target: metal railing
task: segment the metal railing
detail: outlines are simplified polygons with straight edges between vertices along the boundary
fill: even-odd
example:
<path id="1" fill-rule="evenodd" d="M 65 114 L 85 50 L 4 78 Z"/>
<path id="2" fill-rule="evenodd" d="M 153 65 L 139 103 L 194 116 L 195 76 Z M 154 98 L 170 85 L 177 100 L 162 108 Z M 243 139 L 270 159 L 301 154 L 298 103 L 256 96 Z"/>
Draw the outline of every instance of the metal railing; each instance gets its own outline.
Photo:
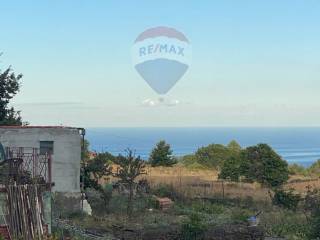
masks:
<path id="1" fill-rule="evenodd" d="M 52 183 L 52 158 L 50 154 L 41 155 L 38 148 L 16 147 L 6 147 L 6 153 L 7 159 L 10 163 L 10 160 L 21 160 L 21 164 L 19 166 L 19 171 L 25 172 L 29 172 L 31 179 L 43 179 L 45 183 Z"/>

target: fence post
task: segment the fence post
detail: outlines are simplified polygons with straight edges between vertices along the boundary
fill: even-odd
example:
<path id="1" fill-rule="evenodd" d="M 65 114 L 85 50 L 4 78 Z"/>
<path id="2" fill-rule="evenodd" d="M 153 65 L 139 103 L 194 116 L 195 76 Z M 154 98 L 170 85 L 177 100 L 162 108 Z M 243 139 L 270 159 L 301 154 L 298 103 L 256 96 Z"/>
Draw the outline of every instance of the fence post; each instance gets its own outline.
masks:
<path id="1" fill-rule="evenodd" d="M 224 196 L 225 198 L 224 194 L 225 195 L 224 183 L 223 179 L 221 182 L 222 186 L 222 198 L 224 201 Z"/>

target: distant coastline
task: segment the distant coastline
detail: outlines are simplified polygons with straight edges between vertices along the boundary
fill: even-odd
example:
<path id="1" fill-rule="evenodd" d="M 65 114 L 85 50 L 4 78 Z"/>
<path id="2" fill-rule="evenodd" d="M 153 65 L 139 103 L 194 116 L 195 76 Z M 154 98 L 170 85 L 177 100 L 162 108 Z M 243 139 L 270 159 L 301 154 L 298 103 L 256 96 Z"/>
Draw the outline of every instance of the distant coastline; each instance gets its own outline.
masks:
<path id="1" fill-rule="evenodd" d="M 86 138 L 89 140 L 91 149 L 98 152 L 108 151 L 115 154 L 123 153 L 126 148 L 134 149 L 142 158 L 147 159 L 151 150 L 157 141 L 162 139 L 166 140 L 172 147 L 173 151 L 176 156 L 180 156 L 192 153 L 202 146 L 205 146 L 211 143 L 226 144 L 232 140 L 238 141 L 243 148 L 252 145 L 260 143 L 266 143 L 272 146 L 278 154 L 290 163 L 295 163 L 307 167 L 320 158 L 320 127 L 181 127 L 177 128 L 159 127 L 153 128 L 149 127 L 143 128 L 88 128 Z"/>

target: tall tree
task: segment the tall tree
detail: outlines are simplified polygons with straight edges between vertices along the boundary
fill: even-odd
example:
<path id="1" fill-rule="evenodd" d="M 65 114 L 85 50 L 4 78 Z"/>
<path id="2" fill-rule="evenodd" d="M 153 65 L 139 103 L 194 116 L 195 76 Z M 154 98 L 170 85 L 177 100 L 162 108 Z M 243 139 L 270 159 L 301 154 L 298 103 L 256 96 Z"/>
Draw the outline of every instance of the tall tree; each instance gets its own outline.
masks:
<path id="1" fill-rule="evenodd" d="M 16 111 L 14 108 L 9 106 L 9 103 L 12 98 L 19 92 L 20 86 L 20 82 L 19 82 L 22 77 L 22 75 L 20 74 L 16 75 L 11 68 L 12 67 L 8 67 L 3 73 L 0 69 L 0 125 L 22 125 L 22 120 L 20 115 L 20 111 Z"/>
<path id="2" fill-rule="evenodd" d="M 170 145 L 168 144 L 163 140 L 162 140 L 158 142 L 152 151 L 150 155 L 149 160 L 152 166 L 171 166 L 177 162 L 173 155 L 172 156 L 173 151 L 171 149 Z"/>
<path id="3" fill-rule="evenodd" d="M 250 180 L 257 181 L 262 184 L 271 187 L 277 187 L 282 185 L 288 180 L 289 176 L 288 164 L 267 144 L 257 144 L 259 145 L 249 147 L 242 151 L 241 156 L 241 172 L 246 178 Z"/>

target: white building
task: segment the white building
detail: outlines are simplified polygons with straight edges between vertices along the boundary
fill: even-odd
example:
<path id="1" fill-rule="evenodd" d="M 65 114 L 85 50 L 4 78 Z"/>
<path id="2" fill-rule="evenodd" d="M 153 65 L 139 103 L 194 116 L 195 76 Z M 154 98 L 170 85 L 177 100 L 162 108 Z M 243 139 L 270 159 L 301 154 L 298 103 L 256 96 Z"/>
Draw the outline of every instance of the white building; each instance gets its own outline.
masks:
<path id="1" fill-rule="evenodd" d="M 81 137 L 82 130 L 78 128 L 66 127 L 59 126 L 55 127 L 49 126 L 0 126 L 0 141 L 4 147 L 14 148 L 19 147 L 27 149 L 28 148 L 37 148 L 40 154 L 51 153 L 51 177 L 54 184 L 52 191 L 56 192 L 71 193 L 80 193 L 80 172 L 81 150 Z"/>

